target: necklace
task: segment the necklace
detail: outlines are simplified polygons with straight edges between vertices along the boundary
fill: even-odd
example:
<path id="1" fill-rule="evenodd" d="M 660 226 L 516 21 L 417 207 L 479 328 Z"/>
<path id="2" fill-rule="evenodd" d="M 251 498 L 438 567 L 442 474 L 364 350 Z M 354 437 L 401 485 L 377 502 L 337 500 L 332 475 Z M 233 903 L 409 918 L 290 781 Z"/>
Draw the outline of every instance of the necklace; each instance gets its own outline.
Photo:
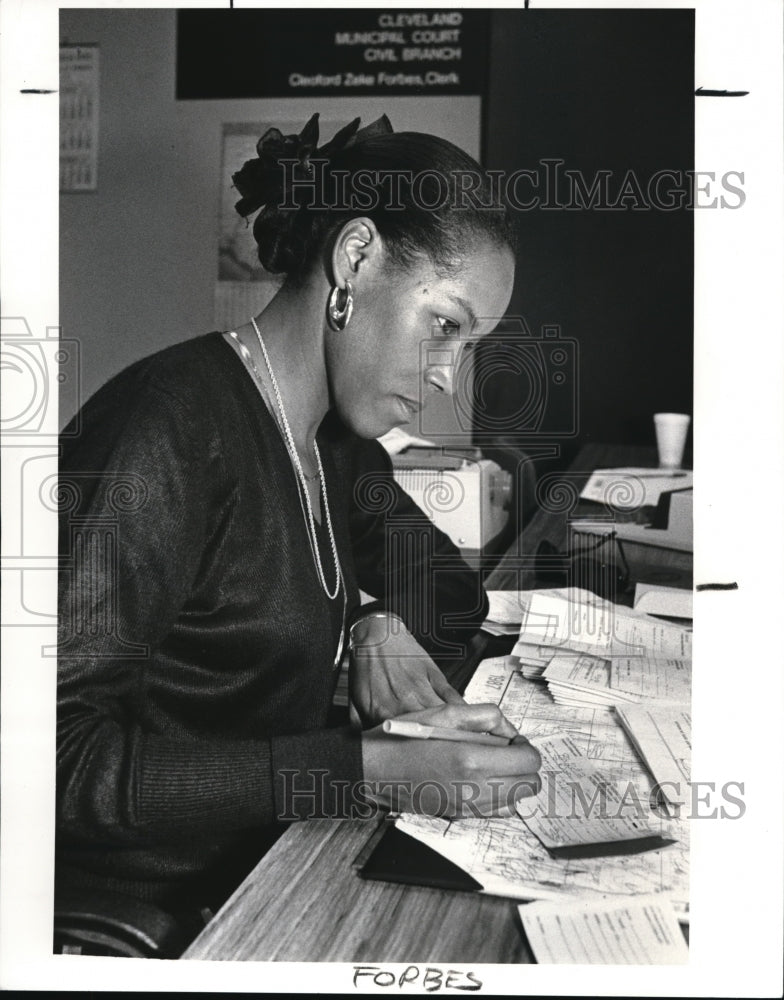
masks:
<path id="1" fill-rule="evenodd" d="M 289 450 L 289 443 L 285 436 L 282 422 L 274 410 L 271 396 L 261 377 L 259 370 L 248 348 L 235 331 L 229 331 L 224 337 L 229 336 L 234 341 L 241 356 L 256 382 L 260 394 L 271 412 Z M 313 482 L 319 478 L 318 470 L 314 474 L 304 476 L 305 482 Z M 303 516 L 307 517 L 304 510 L 303 505 Z"/>
<path id="2" fill-rule="evenodd" d="M 342 623 L 333 668 L 338 669 L 341 663 L 344 649 L 347 597 L 330 515 L 324 474 L 317 443 L 313 441 L 318 468 L 317 473 L 309 477 L 304 475 L 285 411 L 279 388 L 260 332 L 254 318 L 251 319 L 262 352 L 275 395 L 285 443 L 297 475 L 298 494 L 314 562 L 322 589 L 330 600 L 334 600 L 342 587 L 343 593 Z M 325 513 L 336 576 L 335 592 L 329 593 L 321 560 L 309 492 L 304 483 L 320 478 Z M 252 356 L 246 346 L 235 331 L 231 331 L 230 335 L 237 345 L 242 356 L 250 367 L 262 395 L 267 396 L 260 373 Z"/>
<path id="3" fill-rule="evenodd" d="M 283 433 L 291 459 L 296 471 L 302 499 L 304 498 L 304 502 L 309 539 L 319 580 L 326 595 L 331 601 L 336 597 L 340 588 L 342 575 L 331 519 L 325 478 L 318 445 L 314 440 L 314 450 L 318 470 L 317 475 L 320 480 L 323 504 L 335 571 L 335 584 L 332 591 L 328 585 L 320 555 L 313 511 L 309 492 L 306 485 L 308 480 L 304 473 L 294 441 L 278 384 L 260 331 L 254 317 L 251 321 L 263 355 L 275 397 Z M 260 381 L 259 373 L 254 363 L 252 364 L 257 380 Z"/>

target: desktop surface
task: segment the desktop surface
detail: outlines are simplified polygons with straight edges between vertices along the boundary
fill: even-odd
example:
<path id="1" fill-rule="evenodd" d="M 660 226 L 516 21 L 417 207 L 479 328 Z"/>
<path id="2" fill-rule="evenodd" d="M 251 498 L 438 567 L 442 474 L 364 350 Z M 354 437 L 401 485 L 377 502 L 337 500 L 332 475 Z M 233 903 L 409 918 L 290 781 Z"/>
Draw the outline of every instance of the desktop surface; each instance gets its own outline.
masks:
<path id="1" fill-rule="evenodd" d="M 315 820 L 292 824 L 183 955 L 184 959 L 359 962 L 528 963 L 534 961 L 517 911 L 519 901 L 473 892 L 360 879 L 354 862 L 377 831 L 379 819 L 361 820 Z M 575 488 L 575 504 L 568 510 L 542 507 L 484 582 L 489 590 L 531 589 L 540 585 L 530 554 L 546 539 L 561 552 L 568 536 L 568 518 L 583 513 L 586 505 L 576 497 L 594 468 L 655 465 L 655 449 L 588 444 L 565 475 Z M 480 634 L 472 644 L 462 668 L 450 675 L 450 681 L 462 691 L 481 659 L 509 652 L 514 639 Z M 650 549 L 638 565 L 651 576 L 677 574 L 690 585 L 691 554 Z"/>

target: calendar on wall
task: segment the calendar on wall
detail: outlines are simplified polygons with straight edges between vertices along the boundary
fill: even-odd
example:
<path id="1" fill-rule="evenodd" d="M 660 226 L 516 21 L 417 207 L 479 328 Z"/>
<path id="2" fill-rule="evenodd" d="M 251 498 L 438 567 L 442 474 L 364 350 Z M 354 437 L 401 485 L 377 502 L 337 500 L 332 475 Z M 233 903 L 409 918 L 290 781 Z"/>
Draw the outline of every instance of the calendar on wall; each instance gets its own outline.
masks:
<path id="1" fill-rule="evenodd" d="M 97 45 L 69 45 L 60 47 L 60 192 L 97 191 L 98 146 L 99 132 L 99 51 Z"/>

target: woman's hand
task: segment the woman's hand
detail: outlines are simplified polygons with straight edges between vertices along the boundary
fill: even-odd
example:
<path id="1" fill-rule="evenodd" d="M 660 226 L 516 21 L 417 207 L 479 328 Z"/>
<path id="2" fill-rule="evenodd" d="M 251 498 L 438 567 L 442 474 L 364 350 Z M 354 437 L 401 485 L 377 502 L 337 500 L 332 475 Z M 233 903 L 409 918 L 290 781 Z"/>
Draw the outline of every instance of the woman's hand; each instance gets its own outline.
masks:
<path id="1" fill-rule="evenodd" d="M 378 614 L 359 620 L 352 630 L 349 685 L 351 700 L 363 725 L 373 725 L 404 713 L 451 704 L 464 705 L 464 699 L 447 681 L 442 673 L 400 620 L 392 615 L 384 617 Z"/>
<path id="2" fill-rule="evenodd" d="M 491 746 L 431 739 L 421 740 L 388 735 L 379 727 L 362 733 L 362 754 L 367 798 L 379 806 L 397 812 L 411 812 L 450 817 L 514 816 L 514 800 L 538 794 L 541 786 L 538 775 L 541 759 L 537 750 L 516 731 L 495 705 L 450 705 L 407 714 L 403 718 L 434 726 L 488 732 L 512 739 L 508 746 Z"/>

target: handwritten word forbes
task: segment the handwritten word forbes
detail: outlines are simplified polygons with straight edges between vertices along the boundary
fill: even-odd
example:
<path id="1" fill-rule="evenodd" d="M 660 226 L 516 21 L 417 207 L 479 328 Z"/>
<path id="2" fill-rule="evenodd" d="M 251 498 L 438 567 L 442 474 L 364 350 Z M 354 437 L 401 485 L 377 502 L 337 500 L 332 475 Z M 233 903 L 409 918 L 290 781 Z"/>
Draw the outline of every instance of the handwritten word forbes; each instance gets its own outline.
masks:
<path id="1" fill-rule="evenodd" d="M 423 969 L 411 964 L 400 974 L 371 965 L 354 966 L 353 983 L 355 988 L 362 987 L 364 978 L 370 978 L 375 986 L 403 988 L 416 982 L 425 992 L 434 992 L 444 989 L 453 989 L 463 991 L 476 991 L 481 989 L 482 983 L 471 971 L 445 970 L 428 966 Z"/>

